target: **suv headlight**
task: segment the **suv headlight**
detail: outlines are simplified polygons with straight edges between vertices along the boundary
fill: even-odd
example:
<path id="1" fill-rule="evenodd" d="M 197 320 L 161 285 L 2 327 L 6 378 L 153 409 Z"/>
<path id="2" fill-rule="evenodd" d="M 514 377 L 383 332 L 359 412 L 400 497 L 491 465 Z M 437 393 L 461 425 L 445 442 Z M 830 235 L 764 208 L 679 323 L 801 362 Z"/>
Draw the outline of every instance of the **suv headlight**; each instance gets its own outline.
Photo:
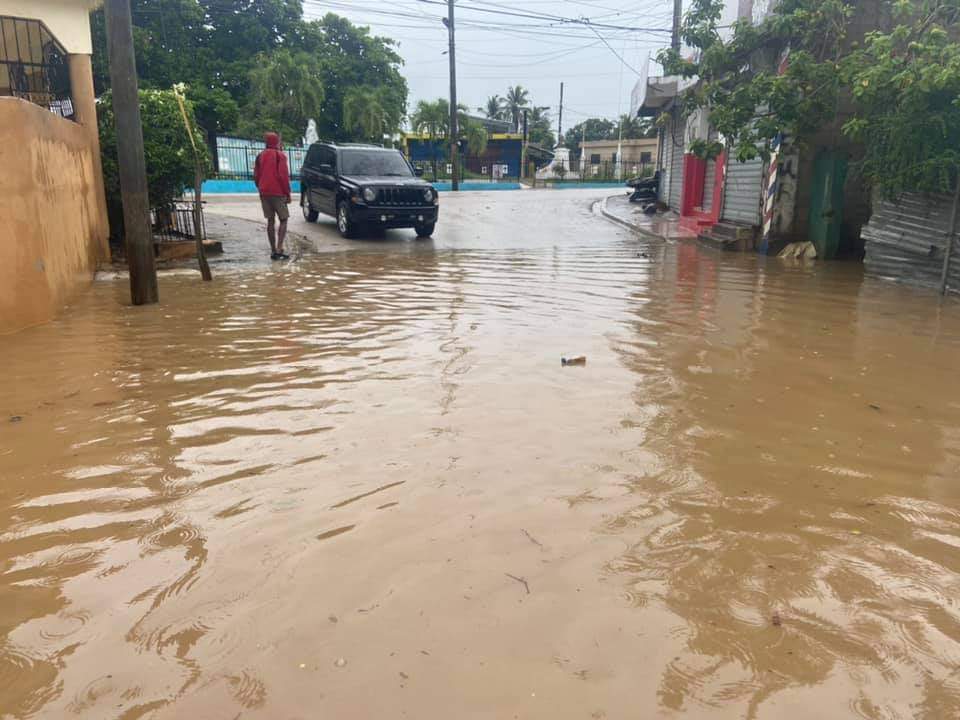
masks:
<path id="1" fill-rule="evenodd" d="M 364 201 L 371 203 L 376 200 L 377 195 L 376 191 L 372 188 L 367 187 L 363 189 L 362 194 Z"/>
<path id="2" fill-rule="evenodd" d="M 432 204 L 434 201 L 434 192 L 432 188 L 424 188 L 423 194 L 424 200 L 428 203 Z"/>

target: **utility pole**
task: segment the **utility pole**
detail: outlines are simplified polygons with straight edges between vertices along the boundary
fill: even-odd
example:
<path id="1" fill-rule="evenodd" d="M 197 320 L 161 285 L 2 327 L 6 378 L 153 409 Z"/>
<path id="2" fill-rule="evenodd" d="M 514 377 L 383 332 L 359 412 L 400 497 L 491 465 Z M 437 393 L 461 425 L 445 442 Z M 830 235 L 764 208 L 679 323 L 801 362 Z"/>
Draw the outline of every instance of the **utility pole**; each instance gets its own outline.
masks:
<path id="1" fill-rule="evenodd" d="M 960 221 L 960 177 L 958 177 L 952 208 L 950 227 L 946 240 L 945 252 L 941 280 L 941 294 L 945 295 L 948 291 L 950 270 L 954 244 L 955 245 L 958 226 L 958 221 Z"/>
<path id="2" fill-rule="evenodd" d="M 123 212 L 125 244 L 130 279 L 131 297 L 133 305 L 158 303 L 158 288 L 151 227 L 142 130 L 133 42 L 130 0 L 107 0 L 104 4 L 107 27 L 110 73 L 117 140 L 119 173 Z"/>
<path id="3" fill-rule="evenodd" d="M 681 47 L 680 36 L 680 30 L 682 15 L 682 0 L 674 0 L 672 35 L 671 48 L 679 53 Z"/>
<path id="4" fill-rule="evenodd" d="M 525 178 L 526 174 L 526 168 L 528 153 L 528 109 L 523 109 L 523 130 L 522 155 L 520 173 L 521 178 Z"/>
<path id="5" fill-rule="evenodd" d="M 563 106 L 564 88 L 564 84 L 565 83 L 561 82 L 560 87 L 560 98 L 558 118 L 558 130 L 557 143 L 559 144 L 562 140 L 562 124 Z"/>
<path id="6" fill-rule="evenodd" d="M 456 78 L 455 41 L 454 0 L 448 0 L 448 17 L 444 20 L 448 29 L 449 45 L 450 105 L 450 146 L 452 170 L 452 191 L 459 191 L 459 178 L 460 174 L 458 144 L 459 137 Z"/>

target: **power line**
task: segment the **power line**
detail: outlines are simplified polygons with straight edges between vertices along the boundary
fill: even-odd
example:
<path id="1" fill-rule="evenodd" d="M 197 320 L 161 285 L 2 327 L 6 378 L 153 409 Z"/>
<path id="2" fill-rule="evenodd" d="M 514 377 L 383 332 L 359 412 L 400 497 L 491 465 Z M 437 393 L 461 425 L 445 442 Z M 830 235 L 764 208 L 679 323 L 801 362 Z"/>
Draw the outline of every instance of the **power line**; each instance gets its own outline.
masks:
<path id="1" fill-rule="evenodd" d="M 671 29 L 663 28 L 646 28 L 614 25 L 603 23 L 592 23 L 589 18 L 573 18 L 543 14 L 526 13 L 507 10 L 502 6 L 486 7 L 478 7 L 470 6 L 462 9 L 476 12 L 544 20 L 575 25 L 594 26 L 606 29 L 611 29 L 641 32 L 669 33 Z M 442 0 L 416 0 L 421 3 L 434 5 L 443 4 Z M 476 3 L 480 0 L 472 0 Z"/>
<path id="2" fill-rule="evenodd" d="M 463 19 L 458 23 L 466 29 L 504 33 L 533 38 L 543 38 L 552 37 L 568 39 L 591 39 L 595 36 L 569 31 L 576 29 L 568 25 L 546 24 L 495 23 L 486 21 Z M 368 8 L 331 0 L 304 0 L 304 5 L 317 9 L 336 10 L 394 18 L 421 20 L 420 16 L 400 11 Z M 660 33 L 665 31 L 661 29 L 649 30 L 634 27 L 633 32 L 642 33 Z M 425 29 L 433 29 L 438 26 L 441 18 L 435 17 L 437 25 L 424 23 L 421 27 Z M 424 3 L 428 0 L 417 0 Z M 595 33 L 597 29 L 591 28 Z"/>

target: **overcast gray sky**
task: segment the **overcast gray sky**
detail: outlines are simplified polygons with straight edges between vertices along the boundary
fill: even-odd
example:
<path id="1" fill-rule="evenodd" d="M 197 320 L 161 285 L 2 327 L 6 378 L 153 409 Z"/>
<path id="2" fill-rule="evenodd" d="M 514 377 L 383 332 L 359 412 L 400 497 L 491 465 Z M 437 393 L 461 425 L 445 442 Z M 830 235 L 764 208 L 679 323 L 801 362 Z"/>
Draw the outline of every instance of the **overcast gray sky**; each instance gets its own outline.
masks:
<path id="1" fill-rule="evenodd" d="M 533 104 L 549 106 L 555 129 L 560 82 L 565 81 L 563 126 L 568 128 L 587 117 L 616 118 L 618 111 L 628 112 L 631 91 L 648 56 L 654 57 L 658 49 L 668 45 L 673 0 L 456 0 L 458 99 L 475 111 L 491 94 L 503 95 L 509 85 L 520 84 L 529 90 Z M 440 18 L 446 15 L 446 0 L 303 0 L 308 19 L 332 12 L 348 17 L 353 23 L 369 26 L 375 34 L 397 39 L 410 89 L 410 109 L 420 100 L 448 96 L 447 32 Z M 590 19 L 593 28 L 569 20 Z"/>

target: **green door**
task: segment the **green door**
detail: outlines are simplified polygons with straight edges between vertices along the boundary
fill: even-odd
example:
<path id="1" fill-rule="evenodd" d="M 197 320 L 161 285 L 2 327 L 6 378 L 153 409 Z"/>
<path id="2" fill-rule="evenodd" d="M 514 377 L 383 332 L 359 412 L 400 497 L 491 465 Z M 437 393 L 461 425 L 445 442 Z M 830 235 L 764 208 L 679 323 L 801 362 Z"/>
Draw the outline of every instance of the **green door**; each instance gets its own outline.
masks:
<path id="1" fill-rule="evenodd" d="M 847 171 L 847 157 L 832 150 L 823 150 L 818 153 L 814 163 L 808 231 L 809 240 L 815 245 L 818 257 L 824 259 L 834 258 L 839 250 L 843 215 L 844 188 Z"/>

